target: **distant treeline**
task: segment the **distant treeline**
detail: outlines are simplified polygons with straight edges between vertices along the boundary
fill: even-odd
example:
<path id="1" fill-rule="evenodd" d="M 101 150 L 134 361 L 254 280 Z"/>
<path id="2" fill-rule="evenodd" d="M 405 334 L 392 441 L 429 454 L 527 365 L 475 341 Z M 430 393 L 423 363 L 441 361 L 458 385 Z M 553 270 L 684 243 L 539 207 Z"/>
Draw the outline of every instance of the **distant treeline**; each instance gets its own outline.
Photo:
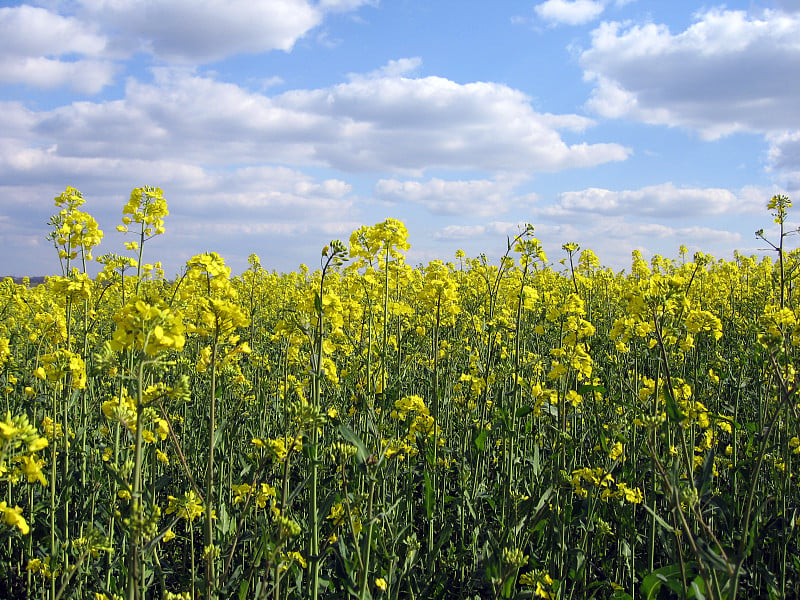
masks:
<path id="1" fill-rule="evenodd" d="M 45 283 L 46 276 L 37 276 L 33 277 L 29 277 L 29 285 L 34 286 Z M 0 277 L 0 281 L 4 280 L 6 277 L 10 277 L 14 283 L 18 284 L 22 284 L 24 277 L 12 276 L 4 276 Z"/>

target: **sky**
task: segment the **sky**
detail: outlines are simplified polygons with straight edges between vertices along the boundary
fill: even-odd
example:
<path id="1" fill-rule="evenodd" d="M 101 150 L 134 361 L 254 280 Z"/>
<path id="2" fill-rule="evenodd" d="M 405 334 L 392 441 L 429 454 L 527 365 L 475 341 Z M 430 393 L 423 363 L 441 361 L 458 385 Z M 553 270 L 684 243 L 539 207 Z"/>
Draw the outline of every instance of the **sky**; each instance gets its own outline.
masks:
<path id="1" fill-rule="evenodd" d="M 247 268 L 250 253 L 258 254 L 265 269 L 285 272 L 319 265 L 320 249 L 332 239 L 347 241 L 353 230 L 394 217 L 407 225 L 411 247 L 405 260 L 413 265 L 453 259 L 457 250 L 498 259 L 522 224 L 531 222 L 551 261 L 566 257 L 562 245 L 574 241 L 614 270 L 629 269 L 633 250 L 677 259 L 680 245 L 730 260 L 735 252 L 763 255 L 766 244 L 753 234 L 760 227 L 776 236 L 766 204 L 774 193 L 797 197 L 800 174 L 800 0 L 758 0 L 708 4 L 676 0 L 132 0 L 44 0 L 36 3 L 0 2 L 0 276 L 60 274 L 59 258 L 47 236 L 55 198 L 69 185 L 79 189 L 106 236 L 94 254 L 125 253 L 126 236 L 115 230 L 132 189 L 146 185 L 162 187 L 169 206 L 165 233 L 145 243 L 144 262 L 161 261 L 168 276 L 178 274 L 191 256 L 215 250 L 237 274 Z"/>

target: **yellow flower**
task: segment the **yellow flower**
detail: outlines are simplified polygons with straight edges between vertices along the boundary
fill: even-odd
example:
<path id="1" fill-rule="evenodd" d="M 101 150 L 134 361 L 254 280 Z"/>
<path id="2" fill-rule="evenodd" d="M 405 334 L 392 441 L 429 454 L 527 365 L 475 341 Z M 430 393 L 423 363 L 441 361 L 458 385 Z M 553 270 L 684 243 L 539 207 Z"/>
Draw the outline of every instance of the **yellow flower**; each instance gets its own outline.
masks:
<path id="1" fill-rule="evenodd" d="M 8 440 L 16 436 L 19 432 L 18 428 L 11 422 L 0 422 L 0 437 Z"/>
<path id="2" fill-rule="evenodd" d="M 203 508 L 200 500 L 192 489 L 180 499 L 173 496 L 168 496 L 168 505 L 165 514 L 171 514 L 176 513 L 179 517 L 189 521 L 192 521 L 203 514 Z"/>
<path id="3" fill-rule="evenodd" d="M 291 551 L 283 554 L 284 559 L 290 562 L 295 562 L 301 566 L 304 570 L 308 566 L 307 562 L 300 552 L 295 551 Z"/>
<path id="4" fill-rule="evenodd" d="M 566 396 L 566 401 L 570 403 L 573 407 L 577 407 L 581 403 L 583 399 L 579 393 L 574 390 L 570 390 Z"/>
<path id="5" fill-rule="evenodd" d="M 156 449 L 156 456 L 159 461 L 167 465 L 171 464 L 170 463 L 170 460 L 167 454 L 158 449 Z"/>
<path id="6" fill-rule="evenodd" d="M 621 498 L 628 502 L 636 504 L 642 503 L 643 499 L 643 495 L 639 487 L 631 489 L 623 482 L 617 483 L 617 495 Z"/>
<path id="7" fill-rule="evenodd" d="M 45 464 L 43 460 L 39 459 L 35 456 L 24 456 L 20 457 L 21 469 L 22 473 L 27 476 L 28 482 L 38 481 L 44 486 L 46 486 L 47 482 L 40 468 Z"/>
<path id="8" fill-rule="evenodd" d="M 337 502 L 331 506 L 330 512 L 326 519 L 331 520 L 335 526 L 340 524 L 343 520 L 345 515 L 345 511 L 344 506 L 341 502 Z"/>
<path id="9" fill-rule="evenodd" d="M 0 501 L 0 513 L 2 513 L 2 521 L 12 527 L 17 527 L 23 535 L 27 535 L 30 532 L 30 528 L 22 514 L 22 508 L 16 506 L 12 508 L 8 506 L 5 501 Z"/>
<path id="10" fill-rule="evenodd" d="M 621 457 L 623 455 L 624 449 L 623 444 L 618 440 L 612 447 L 609 453 L 610 459 L 614 461 Z"/>
<path id="11" fill-rule="evenodd" d="M 385 592 L 387 588 L 387 583 L 385 579 L 381 577 L 380 577 L 375 580 L 375 585 L 380 591 Z"/>

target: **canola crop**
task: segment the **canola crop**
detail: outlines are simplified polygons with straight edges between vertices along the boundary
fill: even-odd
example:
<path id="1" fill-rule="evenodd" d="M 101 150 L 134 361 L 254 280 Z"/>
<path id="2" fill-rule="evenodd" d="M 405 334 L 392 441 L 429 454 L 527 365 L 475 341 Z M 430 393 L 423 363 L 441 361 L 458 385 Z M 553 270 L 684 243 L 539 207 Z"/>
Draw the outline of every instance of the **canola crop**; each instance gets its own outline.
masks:
<path id="1" fill-rule="evenodd" d="M 164 234 L 169 213 L 162 189 L 144 186 L 133 191 L 118 226 L 130 255 L 93 255 L 104 237 L 74 187 L 57 197 L 50 235 L 63 273 L 35 287 L 5 279 L 0 284 L 0 595 L 7 599 L 368 598 L 795 598 L 800 585 L 798 531 L 800 440 L 797 363 L 800 330 L 796 281 L 800 253 L 785 248 L 790 199 L 777 195 L 767 203 L 777 232 L 756 234 L 773 248 L 775 258 L 735 255 L 730 261 L 680 249 L 677 259 L 633 253 L 631 269 L 615 273 L 576 243 L 564 244 L 565 259 L 550 263 L 530 224 L 522 227 L 496 262 L 463 255 L 412 267 L 405 262 L 409 234 L 402 222 L 390 218 L 321 249 L 319 267 L 287 273 L 268 272 L 252 254 L 249 269 L 235 277 L 216 252 L 195 256 L 172 279 L 145 253 L 149 239 Z M 86 274 L 91 260 L 103 265 L 96 277 Z"/>

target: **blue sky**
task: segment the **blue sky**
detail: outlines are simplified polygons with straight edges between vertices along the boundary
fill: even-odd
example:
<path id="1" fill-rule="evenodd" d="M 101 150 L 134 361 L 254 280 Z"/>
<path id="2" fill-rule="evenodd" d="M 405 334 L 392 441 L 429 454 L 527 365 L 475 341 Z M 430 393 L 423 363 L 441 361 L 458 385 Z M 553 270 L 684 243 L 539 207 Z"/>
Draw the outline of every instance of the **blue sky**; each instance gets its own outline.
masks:
<path id="1" fill-rule="evenodd" d="M 171 276 L 194 254 L 217 250 L 237 273 L 255 251 L 266 268 L 287 271 L 317 263 L 321 247 L 333 238 L 347 240 L 353 229 L 392 217 L 405 221 L 410 233 L 409 263 L 452 258 L 457 249 L 499 257 L 521 223 L 532 222 L 552 261 L 563 258 L 562 244 L 573 241 L 596 252 L 605 266 L 627 268 L 633 249 L 676 258 L 680 244 L 724 258 L 760 251 L 753 231 L 771 225 L 764 205 L 775 192 L 795 196 L 800 185 L 800 0 L 734 1 L 722 5 L 682 1 L 606 0 L 429 1 L 417 0 L 46 0 L 32 3 L 0 2 L 0 275 L 57 274 L 58 255 L 45 239 L 54 198 L 68 185 L 79 188 L 107 236 L 96 253 L 123 252 L 126 238 L 115 230 L 130 190 L 143 184 L 163 187 L 170 209 L 165 234 L 146 245 L 145 261 L 161 261 Z"/>

